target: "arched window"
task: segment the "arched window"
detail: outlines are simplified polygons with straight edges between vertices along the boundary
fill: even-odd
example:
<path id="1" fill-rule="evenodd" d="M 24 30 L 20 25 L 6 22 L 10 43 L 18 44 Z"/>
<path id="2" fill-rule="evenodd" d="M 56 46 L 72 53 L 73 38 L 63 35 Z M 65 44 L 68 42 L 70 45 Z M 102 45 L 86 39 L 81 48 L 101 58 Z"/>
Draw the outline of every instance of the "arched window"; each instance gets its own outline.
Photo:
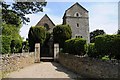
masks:
<path id="1" fill-rule="evenodd" d="M 79 27 L 79 23 L 78 22 L 76 26 Z"/>
<path id="2" fill-rule="evenodd" d="M 76 16 L 79 17 L 79 13 L 76 13 Z"/>
<path id="3" fill-rule="evenodd" d="M 44 25 L 44 27 L 47 29 L 45 30 L 49 30 L 49 26 L 46 22 Z"/>
<path id="4" fill-rule="evenodd" d="M 79 12 L 77 12 L 73 15 L 76 17 L 80 17 L 81 16 Z"/>

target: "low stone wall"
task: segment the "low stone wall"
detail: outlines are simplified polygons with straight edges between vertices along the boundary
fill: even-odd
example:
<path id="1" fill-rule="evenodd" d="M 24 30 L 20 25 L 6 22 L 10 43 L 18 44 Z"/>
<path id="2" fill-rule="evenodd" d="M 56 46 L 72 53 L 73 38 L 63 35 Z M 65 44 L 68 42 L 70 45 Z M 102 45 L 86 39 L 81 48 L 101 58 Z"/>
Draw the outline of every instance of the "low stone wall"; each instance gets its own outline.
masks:
<path id="1" fill-rule="evenodd" d="M 3 74 L 6 73 L 12 72 L 13 71 L 18 70 L 24 67 L 34 63 L 34 52 L 30 52 L 32 53 L 19 53 L 8 56 L 4 56 L 4 54 L 1 58 L 2 66 L 1 64 Z"/>
<path id="2" fill-rule="evenodd" d="M 118 62 L 114 61 L 104 61 L 96 59 L 92 59 L 88 57 L 77 57 L 73 55 L 61 53 L 60 52 L 58 61 L 64 66 L 71 70 L 76 72 L 85 77 L 90 78 L 118 78 Z"/>

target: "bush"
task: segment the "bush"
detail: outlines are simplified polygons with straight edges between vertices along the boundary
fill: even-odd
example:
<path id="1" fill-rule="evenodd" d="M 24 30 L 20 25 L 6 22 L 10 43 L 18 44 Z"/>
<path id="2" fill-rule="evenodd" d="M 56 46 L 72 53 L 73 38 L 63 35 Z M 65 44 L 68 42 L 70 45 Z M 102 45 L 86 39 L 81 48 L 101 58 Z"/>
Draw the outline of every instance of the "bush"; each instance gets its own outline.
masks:
<path id="1" fill-rule="evenodd" d="M 29 48 L 29 44 L 28 41 L 24 41 L 22 44 L 22 49 L 26 52 L 28 52 Z"/>
<path id="2" fill-rule="evenodd" d="M 89 43 L 88 46 L 88 52 L 87 53 L 89 57 L 91 57 L 95 58 L 99 57 L 99 55 L 96 50 L 94 44 L 95 43 Z"/>
<path id="3" fill-rule="evenodd" d="M 105 35 L 103 36 L 97 36 L 95 42 L 95 47 L 97 51 L 100 55 L 102 57 L 106 55 L 110 56 L 109 57 L 109 58 L 113 58 L 120 59 L 120 48 L 119 50 L 120 46 L 120 35 Z"/>
<path id="4" fill-rule="evenodd" d="M 44 27 L 42 26 L 34 26 L 36 27 L 31 27 L 29 31 L 28 38 L 29 45 L 30 49 L 30 51 L 34 51 L 35 43 L 40 43 L 42 45 L 44 43 L 46 36 L 46 32 Z"/>
<path id="5" fill-rule="evenodd" d="M 85 49 L 86 45 L 86 40 L 85 40 L 82 38 L 76 38 L 74 39 L 70 39 L 65 41 L 65 43 L 64 52 L 65 52 L 76 55 L 84 55 L 86 52 L 86 47 Z"/>
<path id="6" fill-rule="evenodd" d="M 12 54 L 13 52 L 16 53 L 21 52 L 22 46 L 22 41 L 18 39 L 14 40 L 12 40 L 10 45 L 11 49 Z"/>
<path id="7" fill-rule="evenodd" d="M 4 35 L 0 36 L 1 38 L 2 36 L 2 42 L 1 40 L 2 44 L 2 52 L 1 53 L 3 54 L 10 53 L 10 48 L 11 40 L 11 36 L 5 36 Z"/>
<path id="8" fill-rule="evenodd" d="M 57 25 L 53 30 L 53 35 L 54 43 L 59 43 L 61 49 L 62 48 L 63 48 L 65 40 L 67 40 L 71 38 L 72 34 L 72 33 L 71 29 L 69 25 Z"/>

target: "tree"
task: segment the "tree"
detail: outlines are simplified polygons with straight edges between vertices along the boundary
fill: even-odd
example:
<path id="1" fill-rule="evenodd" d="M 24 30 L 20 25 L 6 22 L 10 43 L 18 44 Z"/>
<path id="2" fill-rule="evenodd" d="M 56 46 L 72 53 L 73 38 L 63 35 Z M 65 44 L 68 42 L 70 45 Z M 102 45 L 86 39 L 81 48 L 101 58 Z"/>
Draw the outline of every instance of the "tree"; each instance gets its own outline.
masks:
<path id="1" fill-rule="evenodd" d="M 22 46 L 22 39 L 20 35 L 19 36 L 20 27 L 22 26 L 16 27 L 16 25 L 14 25 L 2 23 L 2 46 L 3 44 L 2 48 L 2 52 L 3 54 L 6 53 L 13 52 L 11 53 L 16 52 L 20 52 L 20 51 L 22 47 L 21 44 Z"/>
<path id="2" fill-rule="evenodd" d="M 36 27 L 31 27 L 29 31 L 28 38 L 29 45 L 30 49 L 30 51 L 34 51 L 35 43 L 40 43 L 42 45 L 45 40 L 46 36 L 46 32 L 44 27 L 42 26 L 34 26 Z"/>
<path id="3" fill-rule="evenodd" d="M 2 5 L 2 14 L 3 18 L 2 16 L 2 21 L 8 23 L 6 24 L 10 23 L 8 24 L 18 25 L 17 22 L 18 22 L 18 18 L 20 18 L 25 25 L 26 22 L 30 22 L 30 19 L 27 17 L 25 17 L 25 14 L 31 14 L 39 12 L 43 12 L 43 7 L 46 6 L 46 2 L 17 2 L 13 3 L 10 5 L 5 2 L 1 2 L 0 5 Z"/>
<path id="4" fill-rule="evenodd" d="M 71 29 L 69 25 L 57 25 L 53 30 L 53 35 L 54 43 L 59 43 L 61 48 L 63 48 L 65 40 L 67 40 L 71 38 L 72 34 L 72 33 Z"/>
<path id="5" fill-rule="evenodd" d="M 104 35 L 105 34 L 104 30 L 101 30 L 98 29 L 94 30 L 94 31 L 90 33 L 90 42 L 93 43 L 95 42 L 95 37 L 99 35 Z"/>

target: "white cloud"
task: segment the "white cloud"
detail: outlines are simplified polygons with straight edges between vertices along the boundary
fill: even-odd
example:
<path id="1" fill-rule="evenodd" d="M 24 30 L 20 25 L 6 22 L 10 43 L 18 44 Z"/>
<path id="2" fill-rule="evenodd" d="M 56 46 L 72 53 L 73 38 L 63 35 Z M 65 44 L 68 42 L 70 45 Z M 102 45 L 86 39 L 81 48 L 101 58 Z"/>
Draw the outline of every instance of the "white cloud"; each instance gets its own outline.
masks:
<path id="1" fill-rule="evenodd" d="M 91 7 L 90 8 L 90 31 L 92 31 L 96 29 L 103 29 L 107 34 L 111 34 L 115 33 L 118 29 L 118 10 L 117 3 L 98 3 L 100 4 L 95 4 Z"/>

